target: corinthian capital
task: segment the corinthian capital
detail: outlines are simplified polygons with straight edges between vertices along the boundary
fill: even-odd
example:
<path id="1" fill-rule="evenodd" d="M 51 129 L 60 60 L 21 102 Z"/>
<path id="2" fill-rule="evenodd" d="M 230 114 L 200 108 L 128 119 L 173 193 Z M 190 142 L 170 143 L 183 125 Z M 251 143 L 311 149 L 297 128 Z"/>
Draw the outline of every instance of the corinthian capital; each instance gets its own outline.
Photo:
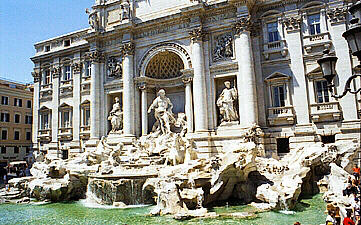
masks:
<path id="1" fill-rule="evenodd" d="M 90 52 L 87 54 L 87 56 L 90 60 L 92 62 L 103 62 L 105 61 L 105 57 L 103 53 L 97 50 Z"/>
<path id="2" fill-rule="evenodd" d="M 31 73 L 34 79 L 34 83 L 41 81 L 40 80 L 40 73 L 35 71 L 34 71 Z"/>
<path id="3" fill-rule="evenodd" d="M 134 55 L 135 51 L 135 44 L 132 42 L 129 42 L 122 44 L 120 48 L 120 50 L 123 56 L 132 55 Z"/>
<path id="4" fill-rule="evenodd" d="M 345 7 L 337 7 L 339 8 L 330 9 L 327 11 L 327 15 L 331 22 L 332 23 L 341 23 L 345 21 L 347 13 L 347 8 Z"/>
<path id="5" fill-rule="evenodd" d="M 76 62 L 72 64 L 72 69 L 74 73 L 80 73 L 82 68 L 82 64 L 77 62 Z"/>
<path id="6" fill-rule="evenodd" d="M 200 26 L 190 31 L 189 32 L 190 37 L 192 41 L 202 41 L 204 36 L 205 36 L 205 32 L 203 30 L 202 26 Z"/>
<path id="7" fill-rule="evenodd" d="M 296 16 L 291 16 L 287 17 L 280 21 L 285 25 L 287 31 L 295 31 L 300 29 L 301 28 L 302 16 L 298 15 Z"/>
<path id="8" fill-rule="evenodd" d="M 260 26 L 259 22 L 251 19 L 251 17 L 247 16 L 243 17 L 241 17 L 236 23 L 234 27 L 235 29 L 236 34 L 240 34 L 242 32 L 246 31 L 250 32 L 252 36 L 255 36 L 259 34 Z"/>
<path id="9" fill-rule="evenodd" d="M 55 78 L 59 77 L 60 71 L 60 67 L 55 67 L 55 66 L 51 68 L 51 72 L 54 79 Z"/>

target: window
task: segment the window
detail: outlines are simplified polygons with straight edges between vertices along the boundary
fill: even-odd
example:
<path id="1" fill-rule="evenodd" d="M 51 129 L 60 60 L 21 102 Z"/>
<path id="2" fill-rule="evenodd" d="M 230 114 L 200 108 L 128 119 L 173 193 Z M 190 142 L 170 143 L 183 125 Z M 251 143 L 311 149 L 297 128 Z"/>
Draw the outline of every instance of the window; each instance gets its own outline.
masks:
<path id="1" fill-rule="evenodd" d="M 278 154 L 282 154 L 289 153 L 290 152 L 289 143 L 289 138 L 278 138 L 276 139 L 277 141 L 277 152 Z"/>
<path id="2" fill-rule="evenodd" d="M 64 160 L 68 159 L 69 155 L 68 150 L 62 150 L 62 159 Z"/>
<path id="3" fill-rule="evenodd" d="M 82 125 L 85 126 L 89 126 L 90 124 L 90 110 L 89 106 L 87 106 L 83 108 L 83 116 Z"/>
<path id="4" fill-rule="evenodd" d="M 51 80 L 50 69 L 45 69 L 43 72 L 43 81 L 45 85 L 48 84 L 52 83 L 51 82 Z"/>
<path id="5" fill-rule="evenodd" d="M 14 154 L 19 154 L 19 147 L 15 146 L 14 149 Z"/>
<path id="6" fill-rule="evenodd" d="M 27 100 L 27 108 L 32 108 L 32 105 L 31 100 Z"/>
<path id="7" fill-rule="evenodd" d="M 22 99 L 18 98 L 14 98 L 14 106 L 22 107 Z"/>
<path id="8" fill-rule="evenodd" d="M 64 81 L 69 80 L 72 78 L 71 75 L 71 69 L 70 65 L 66 65 L 68 66 L 64 66 L 64 70 L 63 79 Z"/>
<path id="9" fill-rule="evenodd" d="M 25 116 L 25 124 L 32 124 L 32 116 L 26 115 Z"/>
<path id="10" fill-rule="evenodd" d="M 26 154 L 29 154 L 30 152 L 30 147 L 26 147 Z"/>
<path id="11" fill-rule="evenodd" d="M 20 140 L 20 132 L 18 131 L 14 131 L 14 140 Z"/>
<path id="12" fill-rule="evenodd" d="M 45 48 L 45 52 L 49 52 L 50 50 L 50 45 L 46 45 Z"/>
<path id="13" fill-rule="evenodd" d="M 71 127 L 71 111 L 67 110 L 61 112 L 61 116 L 62 120 L 61 127 L 66 128 Z"/>
<path id="14" fill-rule="evenodd" d="M 327 82 L 326 80 L 322 80 L 320 81 L 315 81 L 316 91 L 316 99 L 317 103 L 324 103 L 329 102 L 329 94 L 327 86 Z"/>
<path id="15" fill-rule="evenodd" d="M 14 122 L 16 123 L 20 123 L 20 114 L 15 114 L 14 117 Z"/>
<path id="16" fill-rule="evenodd" d="M 9 105 L 9 97 L 7 96 L 2 96 L 1 100 L 1 104 L 4 105 Z"/>
<path id="17" fill-rule="evenodd" d="M 272 101 L 273 107 L 284 107 L 285 105 L 286 93 L 285 85 L 280 85 L 276 86 L 272 86 Z"/>
<path id="18" fill-rule="evenodd" d="M 268 38 L 268 42 L 274 42 L 279 41 L 278 24 L 277 22 L 272 22 L 274 23 L 268 23 L 267 26 Z"/>
<path id="19" fill-rule="evenodd" d="M 41 121 L 40 128 L 44 130 L 45 130 L 50 128 L 49 124 L 50 118 L 49 113 L 45 112 L 45 113 L 40 114 L 40 123 Z"/>
<path id="20" fill-rule="evenodd" d="M 10 114 L 6 112 L 2 112 L 0 117 L 0 121 L 3 122 L 10 122 Z"/>
<path id="21" fill-rule="evenodd" d="M 26 133 L 26 140 L 31 140 L 31 133 L 32 132 L 28 131 Z"/>
<path id="22" fill-rule="evenodd" d="M 7 147 L 3 146 L 1 148 L 1 154 L 6 154 L 6 148 Z"/>
<path id="23" fill-rule="evenodd" d="M 320 26 L 320 14 L 316 14 L 308 16 L 309 30 L 310 35 L 320 34 L 321 33 Z"/>
<path id="24" fill-rule="evenodd" d="M 7 140 L 7 130 L 6 129 L 2 129 L 1 135 L 1 139 L 3 140 Z"/>
<path id="25" fill-rule="evenodd" d="M 85 69 L 86 67 L 86 77 L 92 76 L 91 75 L 91 63 L 92 62 L 88 61 L 85 63 L 86 65 Z"/>
<path id="26" fill-rule="evenodd" d="M 70 40 L 64 40 L 64 47 L 66 47 L 70 46 Z"/>

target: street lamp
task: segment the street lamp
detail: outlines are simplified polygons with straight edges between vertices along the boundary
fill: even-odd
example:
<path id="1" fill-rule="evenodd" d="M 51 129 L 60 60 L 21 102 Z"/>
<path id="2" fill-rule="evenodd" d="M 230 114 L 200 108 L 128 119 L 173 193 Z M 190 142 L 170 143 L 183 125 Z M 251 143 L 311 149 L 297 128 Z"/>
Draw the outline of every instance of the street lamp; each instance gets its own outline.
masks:
<path id="1" fill-rule="evenodd" d="M 349 92 L 353 94 L 356 94 L 361 91 L 361 88 L 354 91 L 351 90 L 351 82 L 356 78 L 361 76 L 361 74 L 354 74 L 347 79 L 344 89 L 343 93 L 340 95 L 334 95 L 333 90 L 334 85 L 333 82 L 334 78 L 336 75 L 335 68 L 338 57 L 329 55 L 329 50 L 324 50 L 325 55 L 320 59 L 316 62 L 320 65 L 323 76 L 326 80 L 328 84 L 328 88 L 331 94 L 331 96 L 337 99 L 341 98 Z M 353 56 L 356 56 L 361 63 L 361 0 L 352 5 L 349 9 L 350 14 L 351 13 L 353 17 L 350 21 L 350 28 L 345 31 L 342 36 L 345 38 L 348 43 L 348 45 Z M 361 65 L 356 66 L 361 69 Z"/>

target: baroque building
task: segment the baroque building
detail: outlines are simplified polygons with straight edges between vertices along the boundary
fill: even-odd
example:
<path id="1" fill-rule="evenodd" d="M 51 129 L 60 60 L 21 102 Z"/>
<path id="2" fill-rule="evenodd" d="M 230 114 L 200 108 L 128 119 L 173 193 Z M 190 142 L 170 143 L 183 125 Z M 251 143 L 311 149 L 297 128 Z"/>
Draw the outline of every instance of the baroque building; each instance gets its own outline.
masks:
<path id="1" fill-rule="evenodd" d="M 252 5 L 252 1 L 230 0 L 206 0 L 202 1 L 180 0 L 96 0 L 91 10 L 87 10 L 90 27 L 34 44 L 37 53 L 31 59 L 34 63 L 34 96 L 33 141 L 36 148 L 53 156 L 65 158 L 96 146 L 103 135 L 130 145 L 135 138 L 149 134 L 154 128 L 154 111 L 147 110 L 162 88 L 170 100 L 174 114 L 185 113 L 187 137 L 194 140 L 198 153 L 204 156 L 217 153 L 228 141 L 240 138 L 243 129 L 257 124 L 264 133 L 257 142 L 263 146 L 263 154 L 270 157 L 277 157 L 300 145 L 316 142 L 330 143 L 338 140 L 359 138 L 360 96 L 349 95 L 339 100 L 332 98 L 327 88 L 317 61 L 326 49 L 339 58 L 337 65 L 338 78 L 334 92 L 340 92 L 346 80 L 354 70 L 356 60 L 350 56 L 347 44 L 342 35 L 348 25 L 347 2 L 338 0 L 309 1 L 279 0 L 261 2 Z M 121 105 L 121 119 L 114 122 L 121 131 L 112 130 L 113 119 L 107 118 L 116 114 L 113 105 Z"/>

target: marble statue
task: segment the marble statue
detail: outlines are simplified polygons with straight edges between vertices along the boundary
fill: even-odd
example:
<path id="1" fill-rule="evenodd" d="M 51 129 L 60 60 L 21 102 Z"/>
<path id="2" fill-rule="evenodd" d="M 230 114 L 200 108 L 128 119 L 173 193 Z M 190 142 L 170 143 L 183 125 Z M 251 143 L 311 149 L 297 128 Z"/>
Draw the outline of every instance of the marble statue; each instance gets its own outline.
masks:
<path id="1" fill-rule="evenodd" d="M 172 112 L 173 105 L 170 100 L 170 99 L 165 96 L 165 91 L 162 89 L 158 91 L 158 97 L 154 99 L 153 103 L 149 106 L 148 113 L 149 113 L 154 109 L 155 114 L 154 112 L 155 119 L 156 119 L 163 134 L 167 134 L 171 133 L 170 127 L 172 123 L 176 123 L 174 122 L 176 121 Z"/>
<path id="2" fill-rule="evenodd" d="M 220 113 L 221 117 L 221 122 L 226 122 L 237 121 L 239 117 L 237 112 L 234 106 L 234 104 L 237 99 L 237 91 L 235 87 L 231 88 L 231 84 L 228 80 L 224 82 L 225 87 L 217 100 L 217 105 L 219 108 Z"/>
<path id="3" fill-rule="evenodd" d="M 112 128 L 111 132 L 115 132 L 120 131 L 122 130 L 123 122 L 123 112 L 121 111 L 121 107 L 118 96 L 114 98 L 115 102 L 113 105 L 113 107 L 109 114 L 108 119 L 109 120 L 110 120 Z"/>
<path id="4" fill-rule="evenodd" d="M 99 18 L 97 12 L 95 10 L 89 11 L 89 9 L 86 9 L 86 13 L 88 14 L 88 20 L 89 24 L 91 27 L 91 28 L 96 30 L 97 31 L 98 31 L 100 26 L 99 22 Z"/>
<path id="5" fill-rule="evenodd" d="M 129 0 L 125 0 L 120 6 L 120 20 L 122 21 L 126 19 L 130 19 L 130 5 Z"/>

